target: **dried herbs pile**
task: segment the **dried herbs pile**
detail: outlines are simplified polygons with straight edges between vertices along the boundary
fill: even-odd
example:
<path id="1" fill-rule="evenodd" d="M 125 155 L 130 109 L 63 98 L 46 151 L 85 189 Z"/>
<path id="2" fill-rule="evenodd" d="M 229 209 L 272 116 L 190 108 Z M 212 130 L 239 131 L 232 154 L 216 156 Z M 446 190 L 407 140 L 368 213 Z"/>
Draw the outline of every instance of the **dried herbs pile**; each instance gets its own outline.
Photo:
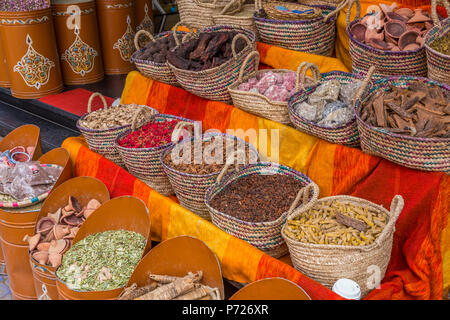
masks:
<path id="1" fill-rule="evenodd" d="M 118 140 L 118 144 L 123 147 L 130 148 L 149 148 L 161 146 L 165 145 L 171 142 L 172 133 L 175 127 L 179 120 L 170 120 L 172 121 L 156 122 L 150 122 L 146 124 L 137 130 Z"/>
<path id="2" fill-rule="evenodd" d="M 134 104 L 128 105 L 122 105 L 99 109 L 90 113 L 83 119 L 79 121 L 79 125 L 84 128 L 97 130 L 114 128 L 127 125 L 131 125 L 134 117 L 136 113 L 139 109 L 138 105 Z M 139 123 L 145 120 L 145 115 L 141 114 L 138 118 Z"/>
<path id="3" fill-rule="evenodd" d="M 411 136 L 429 138 L 450 138 L 450 97 L 444 94 L 438 86 L 428 84 L 420 80 L 416 80 L 410 84 L 406 89 L 390 86 L 387 91 L 380 89 L 374 93 L 368 101 L 363 106 L 361 110 L 361 119 L 368 124 L 377 127 L 385 128 L 392 132 Z"/>
<path id="4" fill-rule="evenodd" d="M 343 85 L 337 80 L 330 80 L 320 85 L 311 93 L 306 101 L 294 104 L 294 108 L 298 115 L 306 120 L 311 121 L 322 127 L 335 128 L 346 124 L 355 118 L 352 101 L 355 95 L 362 86 L 362 81 L 354 81 L 348 84 Z"/>
<path id="5" fill-rule="evenodd" d="M 234 151 L 239 150 L 245 151 L 245 159 L 243 155 L 238 156 L 239 163 L 249 163 L 253 163 L 257 161 L 256 153 L 250 151 L 248 145 L 237 141 L 235 138 L 234 141 L 220 135 L 212 138 L 208 141 L 192 140 L 188 149 L 189 153 L 184 151 L 184 148 L 180 150 L 174 149 L 166 155 L 163 161 L 166 165 L 175 170 L 189 174 L 204 175 L 220 172 L 224 166 L 227 158 L 231 156 Z M 179 159 L 172 159 L 172 153 L 174 153 Z M 203 152 L 196 152 L 196 150 L 200 150 Z M 230 167 L 233 168 L 234 164 Z"/>
<path id="6" fill-rule="evenodd" d="M 145 47 L 141 50 L 135 54 L 135 58 L 142 60 L 147 60 L 152 61 L 158 63 L 165 63 L 166 61 L 168 52 L 172 50 L 176 47 L 176 43 L 174 38 L 172 34 L 171 35 L 160 38 L 155 41 L 149 41 Z"/>
<path id="7" fill-rule="evenodd" d="M 305 243 L 355 246 L 371 245 L 380 235 L 388 221 L 388 217 L 383 213 L 367 207 L 350 203 L 346 203 L 336 200 L 330 200 L 330 201 L 319 203 L 315 205 L 309 210 L 294 219 L 288 220 L 284 233 L 290 238 Z"/>
<path id="8" fill-rule="evenodd" d="M 194 273 L 189 272 L 185 277 L 179 277 L 164 275 L 149 274 L 149 278 L 153 283 L 143 287 L 138 287 L 136 284 L 124 289 L 118 300 L 220 300 L 220 290 L 217 288 L 212 288 L 200 283 L 203 275 L 202 271 Z"/>
<path id="9" fill-rule="evenodd" d="M 0 11 L 14 12 L 23 11 L 29 11 L 45 9 L 49 7 L 51 3 L 47 0 L 4 0 L 0 2 Z"/>
<path id="10" fill-rule="evenodd" d="M 50 265 L 53 267 L 57 267 L 61 264 L 62 254 L 68 250 L 72 244 L 72 242 L 81 225 L 101 204 L 97 199 L 91 199 L 86 206 L 82 207 L 79 201 L 74 196 L 69 196 L 68 202 L 66 206 L 58 209 L 55 213 L 48 213 L 46 217 L 40 218 L 36 225 L 36 234 L 31 237 L 27 235 L 23 240 L 28 242 L 32 258 L 41 264 L 46 265 Z"/>
<path id="11" fill-rule="evenodd" d="M 168 51 L 167 56 L 168 62 L 177 68 L 187 70 L 198 71 L 210 69 L 221 65 L 233 57 L 232 48 L 232 44 L 233 38 L 239 33 L 230 31 L 230 32 L 201 33 L 198 38 L 194 38 L 187 41 L 178 48 L 173 51 Z M 246 41 L 240 38 L 236 42 L 236 54 L 240 53 L 245 47 L 247 45 Z"/>
<path id="12" fill-rule="evenodd" d="M 252 174 L 239 179 L 219 192 L 211 201 L 211 206 L 218 211 L 247 222 L 267 222 L 276 220 L 285 212 L 287 212 L 294 201 L 299 191 L 303 186 L 301 182 L 293 177 L 279 174 L 269 175 Z"/>
<path id="13" fill-rule="evenodd" d="M 450 32 L 447 33 L 447 34 L 437 39 L 431 43 L 430 47 L 435 50 L 446 55 L 450 55 Z"/>
<path id="14" fill-rule="evenodd" d="M 56 273 L 59 279 L 65 283 L 71 290 L 86 291 L 102 291 L 113 290 L 125 286 L 136 266 L 140 260 L 144 251 L 146 243 L 146 239 L 141 234 L 126 230 L 116 230 L 103 232 L 90 235 L 73 245 L 63 256 L 62 263 Z"/>

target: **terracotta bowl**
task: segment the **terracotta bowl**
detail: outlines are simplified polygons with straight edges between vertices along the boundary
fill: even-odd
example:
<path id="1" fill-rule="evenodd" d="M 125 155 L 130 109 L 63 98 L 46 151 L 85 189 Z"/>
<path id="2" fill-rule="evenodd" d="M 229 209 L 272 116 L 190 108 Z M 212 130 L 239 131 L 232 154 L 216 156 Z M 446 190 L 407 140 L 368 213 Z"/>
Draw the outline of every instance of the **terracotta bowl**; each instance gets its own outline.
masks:
<path id="1" fill-rule="evenodd" d="M 281 278 L 268 278 L 253 282 L 236 292 L 229 300 L 311 300 L 307 293 L 298 285 L 288 280 Z"/>

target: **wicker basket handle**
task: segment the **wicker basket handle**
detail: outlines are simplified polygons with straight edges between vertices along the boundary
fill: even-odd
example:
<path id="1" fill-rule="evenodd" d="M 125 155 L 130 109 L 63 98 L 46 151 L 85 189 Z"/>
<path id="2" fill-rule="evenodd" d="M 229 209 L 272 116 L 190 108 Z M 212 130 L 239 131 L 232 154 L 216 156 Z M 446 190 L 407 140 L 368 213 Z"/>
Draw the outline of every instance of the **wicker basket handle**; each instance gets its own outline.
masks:
<path id="1" fill-rule="evenodd" d="M 232 6 L 237 4 L 237 8 L 232 10 L 226 14 L 229 15 L 233 15 L 236 13 L 240 12 L 242 9 L 243 0 L 231 0 L 221 11 L 219 14 L 221 15 L 225 15 L 226 12 L 232 8 Z"/>
<path id="2" fill-rule="evenodd" d="M 361 99 L 362 95 L 372 81 L 372 77 L 376 69 L 375 66 L 371 66 L 368 71 L 363 81 L 363 83 L 361 87 L 357 92 L 354 97 L 353 101 L 353 105 L 355 105 L 356 101 Z"/>
<path id="3" fill-rule="evenodd" d="M 350 0 L 349 3 L 347 12 L 346 17 L 346 22 L 347 28 L 350 24 L 350 20 L 351 10 L 353 6 L 353 4 L 356 4 L 356 13 L 355 20 L 360 19 L 361 17 L 361 5 L 359 0 Z"/>
<path id="4" fill-rule="evenodd" d="M 138 109 L 134 115 L 133 119 L 132 120 L 131 128 L 132 132 L 136 131 L 137 121 L 140 115 L 147 113 L 149 113 L 150 115 L 150 119 L 154 116 L 150 113 L 149 112 L 149 110 L 152 110 L 145 107 L 142 107 Z"/>
<path id="5" fill-rule="evenodd" d="M 396 195 L 393 199 L 391 203 L 390 210 L 390 215 L 388 223 L 386 225 L 383 230 L 381 234 L 375 241 L 378 245 L 381 245 L 385 240 L 392 232 L 395 232 L 395 224 L 404 207 L 404 200 L 402 196 L 400 195 Z"/>
<path id="6" fill-rule="evenodd" d="M 199 6 L 201 7 L 214 8 L 218 8 L 219 6 L 217 4 L 217 0 L 213 0 L 212 3 L 205 2 L 198 0 L 191 0 L 194 2 Z"/>
<path id="7" fill-rule="evenodd" d="M 226 162 L 224 166 L 220 172 L 216 180 L 216 183 L 220 183 L 223 177 L 226 173 L 231 165 L 233 165 L 235 161 L 234 160 L 238 161 L 237 160 L 236 157 L 241 154 L 243 154 L 245 158 L 245 152 L 244 152 L 241 150 L 234 150 L 228 158 L 227 156 Z M 239 168 L 237 162 L 235 168 L 237 173 L 239 170 Z"/>
<path id="8" fill-rule="evenodd" d="M 176 45 L 178 46 L 180 45 L 180 41 L 177 34 L 177 30 L 180 25 L 182 25 L 190 29 L 190 33 L 194 33 L 193 29 L 192 28 L 189 24 L 185 23 L 184 23 L 181 21 L 179 21 L 173 28 L 173 35 Z M 184 37 L 183 38 L 184 40 Z"/>
<path id="9" fill-rule="evenodd" d="M 450 4 L 448 0 L 431 0 L 431 15 L 434 25 L 435 26 L 439 26 L 437 27 L 442 28 L 442 26 L 437 13 L 437 4 L 439 3 L 443 5 L 446 10 L 447 14 L 450 14 Z"/>
<path id="10" fill-rule="evenodd" d="M 134 44 L 137 51 L 141 50 L 140 46 L 139 45 L 139 41 L 138 41 L 140 36 L 143 35 L 144 35 L 149 38 L 152 42 L 156 42 L 153 36 L 147 31 L 143 29 L 141 30 L 139 30 L 135 35 L 134 40 Z"/>
<path id="11" fill-rule="evenodd" d="M 318 83 L 320 78 L 321 77 L 319 68 L 315 64 L 307 62 L 303 62 L 298 66 L 297 71 L 297 73 L 295 91 L 299 91 L 301 89 L 300 88 L 304 90 L 306 86 L 306 74 L 307 70 L 311 70 L 311 71 L 313 75 L 314 85 Z"/>
<path id="12" fill-rule="evenodd" d="M 263 8 L 262 4 L 262 0 L 255 0 L 255 11 L 258 11 L 262 9 Z"/>
<path id="13" fill-rule="evenodd" d="M 103 103 L 105 109 L 106 108 L 108 107 L 105 97 L 101 94 L 102 93 L 96 92 L 92 94 L 89 99 L 87 108 L 87 112 L 90 113 L 92 112 L 92 103 L 94 98 L 98 96 L 99 97 L 100 97 Z"/>
<path id="14" fill-rule="evenodd" d="M 241 83 L 242 83 L 243 79 L 243 74 L 244 76 L 245 69 L 250 60 L 254 57 L 256 57 L 255 62 L 255 70 L 258 70 L 260 59 L 260 55 L 258 51 L 254 50 L 248 54 L 241 67 L 238 78 L 238 82 Z"/>
<path id="15" fill-rule="evenodd" d="M 313 181 L 306 186 L 300 189 L 294 201 L 288 211 L 288 219 L 295 217 L 298 213 L 298 209 L 302 209 L 301 211 L 303 212 L 307 210 L 315 204 L 318 198 L 319 194 L 319 187 Z M 302 205 L 298 208 L 298 203 L 302 198 Z M 308 197 L 312 192 L 312 197 L 309 201 Z"/>
<path id="16" fill-rule="evenodd" d="M 324 19 L 324 23 L 327 23 L 330 18 L 338 14 L 341 10 L 347 6 L 349 0 L 343 0 L 336 8 L 336 9 L 330 12 Z"/>
<path id="17" fill-rule="evenodd" d="M 195 130 L 195 126 L 194 122 L 182 121 L 181 121 L 176 124 L 172 133 L 171 140 L 172 143 L 177 143 L 181 135 L 182 131 L 183 128 L 187 126 L 192 126 Z"/>
<path id="18" fill-rule="evenodd" d="M 232 51 L 234 59 L 238 58 L 237 57 L 236 49 L 235 47 L 238 39 L 243 39 L 247 42 L 248 46 L 251 46 L 252 44 L 248 37 L 241 33 L 239 33 L 233 38 L 232 45 Z"/>

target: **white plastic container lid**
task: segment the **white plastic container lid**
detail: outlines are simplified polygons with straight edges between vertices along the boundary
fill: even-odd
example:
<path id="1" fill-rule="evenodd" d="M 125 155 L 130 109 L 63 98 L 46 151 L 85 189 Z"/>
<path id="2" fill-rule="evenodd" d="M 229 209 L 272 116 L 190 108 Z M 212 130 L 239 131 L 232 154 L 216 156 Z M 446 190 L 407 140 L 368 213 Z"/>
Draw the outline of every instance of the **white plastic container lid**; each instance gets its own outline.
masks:
<path id="1" fill-rule="evenodd" d="M 339 279 L 333 286 L 332 290 L 339 295 L 347 299 L 356 300 L 360 300 L 361 298 L 361 291 L 360 287 L 355 281 L 348 279 L 342 278 L 344 279 Z"/>

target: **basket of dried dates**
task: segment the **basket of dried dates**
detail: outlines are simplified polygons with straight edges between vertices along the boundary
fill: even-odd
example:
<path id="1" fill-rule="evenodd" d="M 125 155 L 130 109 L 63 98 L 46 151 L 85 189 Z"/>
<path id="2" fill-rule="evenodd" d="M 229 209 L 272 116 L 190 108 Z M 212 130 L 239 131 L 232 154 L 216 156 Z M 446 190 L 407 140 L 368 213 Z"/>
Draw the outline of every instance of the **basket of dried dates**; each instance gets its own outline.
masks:
<path id="1" fill-rule="evenodd" d="M 144 112 L 142 108 L 141 111 L 135 115 L 131 128 L 116 138 L 115 145 L 128 171 L 155 190 L 165 196 L 173 195 L 173 190 L 169 181 L 163 169 L 160 159 L 160 155 L 166 149 L 172 145 L 172 135 L 177 135 L 177 142 L 183 128 L 194 125 L 194 121 L 177 116 L 162 114 L 157 114 L 151 117 L 149 121 L 137 128 L 137 118 Z"/>
<path id="2" fill-rule="evenodd" d="M 217 181 L 207 192 L 205 201 L 212 218 L 212 223 L 228 233 L 248 242 L 257 248 L 276 258 L 283 256 L 288 252 L 288 248 L 281 234 L 282 228 L 290 214 L 316 201 L 319 194 L 319 188 L 310 178 L 291 168 L 274 163 L 259 162 L 255 164 L 251 164 L 239 169 L 225 176 L 221 174 L 217 177 Z M 225 165 L 223 172 L 228 169 Z"/>
<path id="3" fill-rule="evenodd" d="M 364 152 L 379 156 L 404 166 L 421 170 L 450 172 L 450 86 L 425 78 L 405 76 L 399 76 L 382 79 L 376 82 L 370 89 L 366 88 L 363 92 L 360 100 L 356 102 L 356 117 L 361 140 L 361 146 Z"/>
<path id="4" fill-rule="evenodd" d="M 77 122 L 77 127 L 81 132 L 85 138 L 90 149 L 98 153 L 108 159 L 123 167 L 124 164 L 115 146 L 115 141 L 117 136 L 130 129 L 135 114 L 143 107 L 150 115 L 158 114 L 157 110 L 147 106 L 134 104 L 122 105 L 108 107 L 107 103 L 103 95 L 99 93 L 93 93 L 88 101 L 87 113 L 82 116 Z M 92 105 L 93 99 L 97 96 L 101 98 L 104 108 L 92 112 Z M 144 120 L 144 115 L 141 114 L 140 121 Z"/>
<path id="5" fill-rule="evenodd" d="M 181 43 L 179 38 L 187 34 L 183 31 L 176 31 L 180 23 L 179 23 L 174 27 L 173 31 L 169 31 L 161 33 L 153 37 L 148 31 L 143 30 L 138 31 L 135 36 L 135 46 L 137 51 L 133 54 L 131 59 L 135 64 L 137 68 L 144 76 L 172 85 L 177 85 L 178 83 L 173 73 L 167 63 L 167 53 L 175 48 L 175 47 Z M 140 46 L 138 41 L 142 35 L 150 39 L 150 40 L 142 49 Z"/>
<path id="6" fill-rule="evenodd" d="M 181 205 L 205 219 L 211 220 L 211 218 L 205 204 L 205 195 L 207 190 L 216 180 L 231 154 L 237 150 L 242 150 L 242 154 L 236 160 L 238 164 L 253 163 L 258 162 L 258 152 L 252 145 L 237 137 L 222 133 L 208 133 L 203 135 L 199 138 L 195 136 L 184 140 L 165 150 L 161 155 L 161 162 Z M 234 164 L 231 164 L 230 170 L 234 168 Z"/>
<path id="7" fill-rule="evenodd" d="M 354 102 L 362 88 L 364 78 L 360 75 L 345 72 L 337 71 L 321 74 L 315 64 L 309 64 L 314 69 L 315 84 L 307 88 L 303 88 L 292 96 L 289 102 L 289 115 L 292 122 L 297 129 L 301 131 L 320 138 L 329 142 L 354 147 L 360 147 L 359 131 L 357 127 L 354 109 Z M 370 78 L 375 69 L 371 69 L 368 76 Z M 302 75 L 304 78 L 305 72 Z"/>
<path id="8" fill-rule="evenodd" d="M 197 38 L 189 39 L 168 53 L 167 57 L 168 63 L 181 87 L 190 92 L 206 99 L 220 101 L 228 103 L 232 100 L 227 88 L 236 81 L 241 67 L 247 55 L 256 49 L 255 35 L 252 31 L 242 28 L 227 26 L 216 26 L 203 29 Z M 254 62 L 248 64 L 246 71 L 247 73 L 254 71 Z"/>

